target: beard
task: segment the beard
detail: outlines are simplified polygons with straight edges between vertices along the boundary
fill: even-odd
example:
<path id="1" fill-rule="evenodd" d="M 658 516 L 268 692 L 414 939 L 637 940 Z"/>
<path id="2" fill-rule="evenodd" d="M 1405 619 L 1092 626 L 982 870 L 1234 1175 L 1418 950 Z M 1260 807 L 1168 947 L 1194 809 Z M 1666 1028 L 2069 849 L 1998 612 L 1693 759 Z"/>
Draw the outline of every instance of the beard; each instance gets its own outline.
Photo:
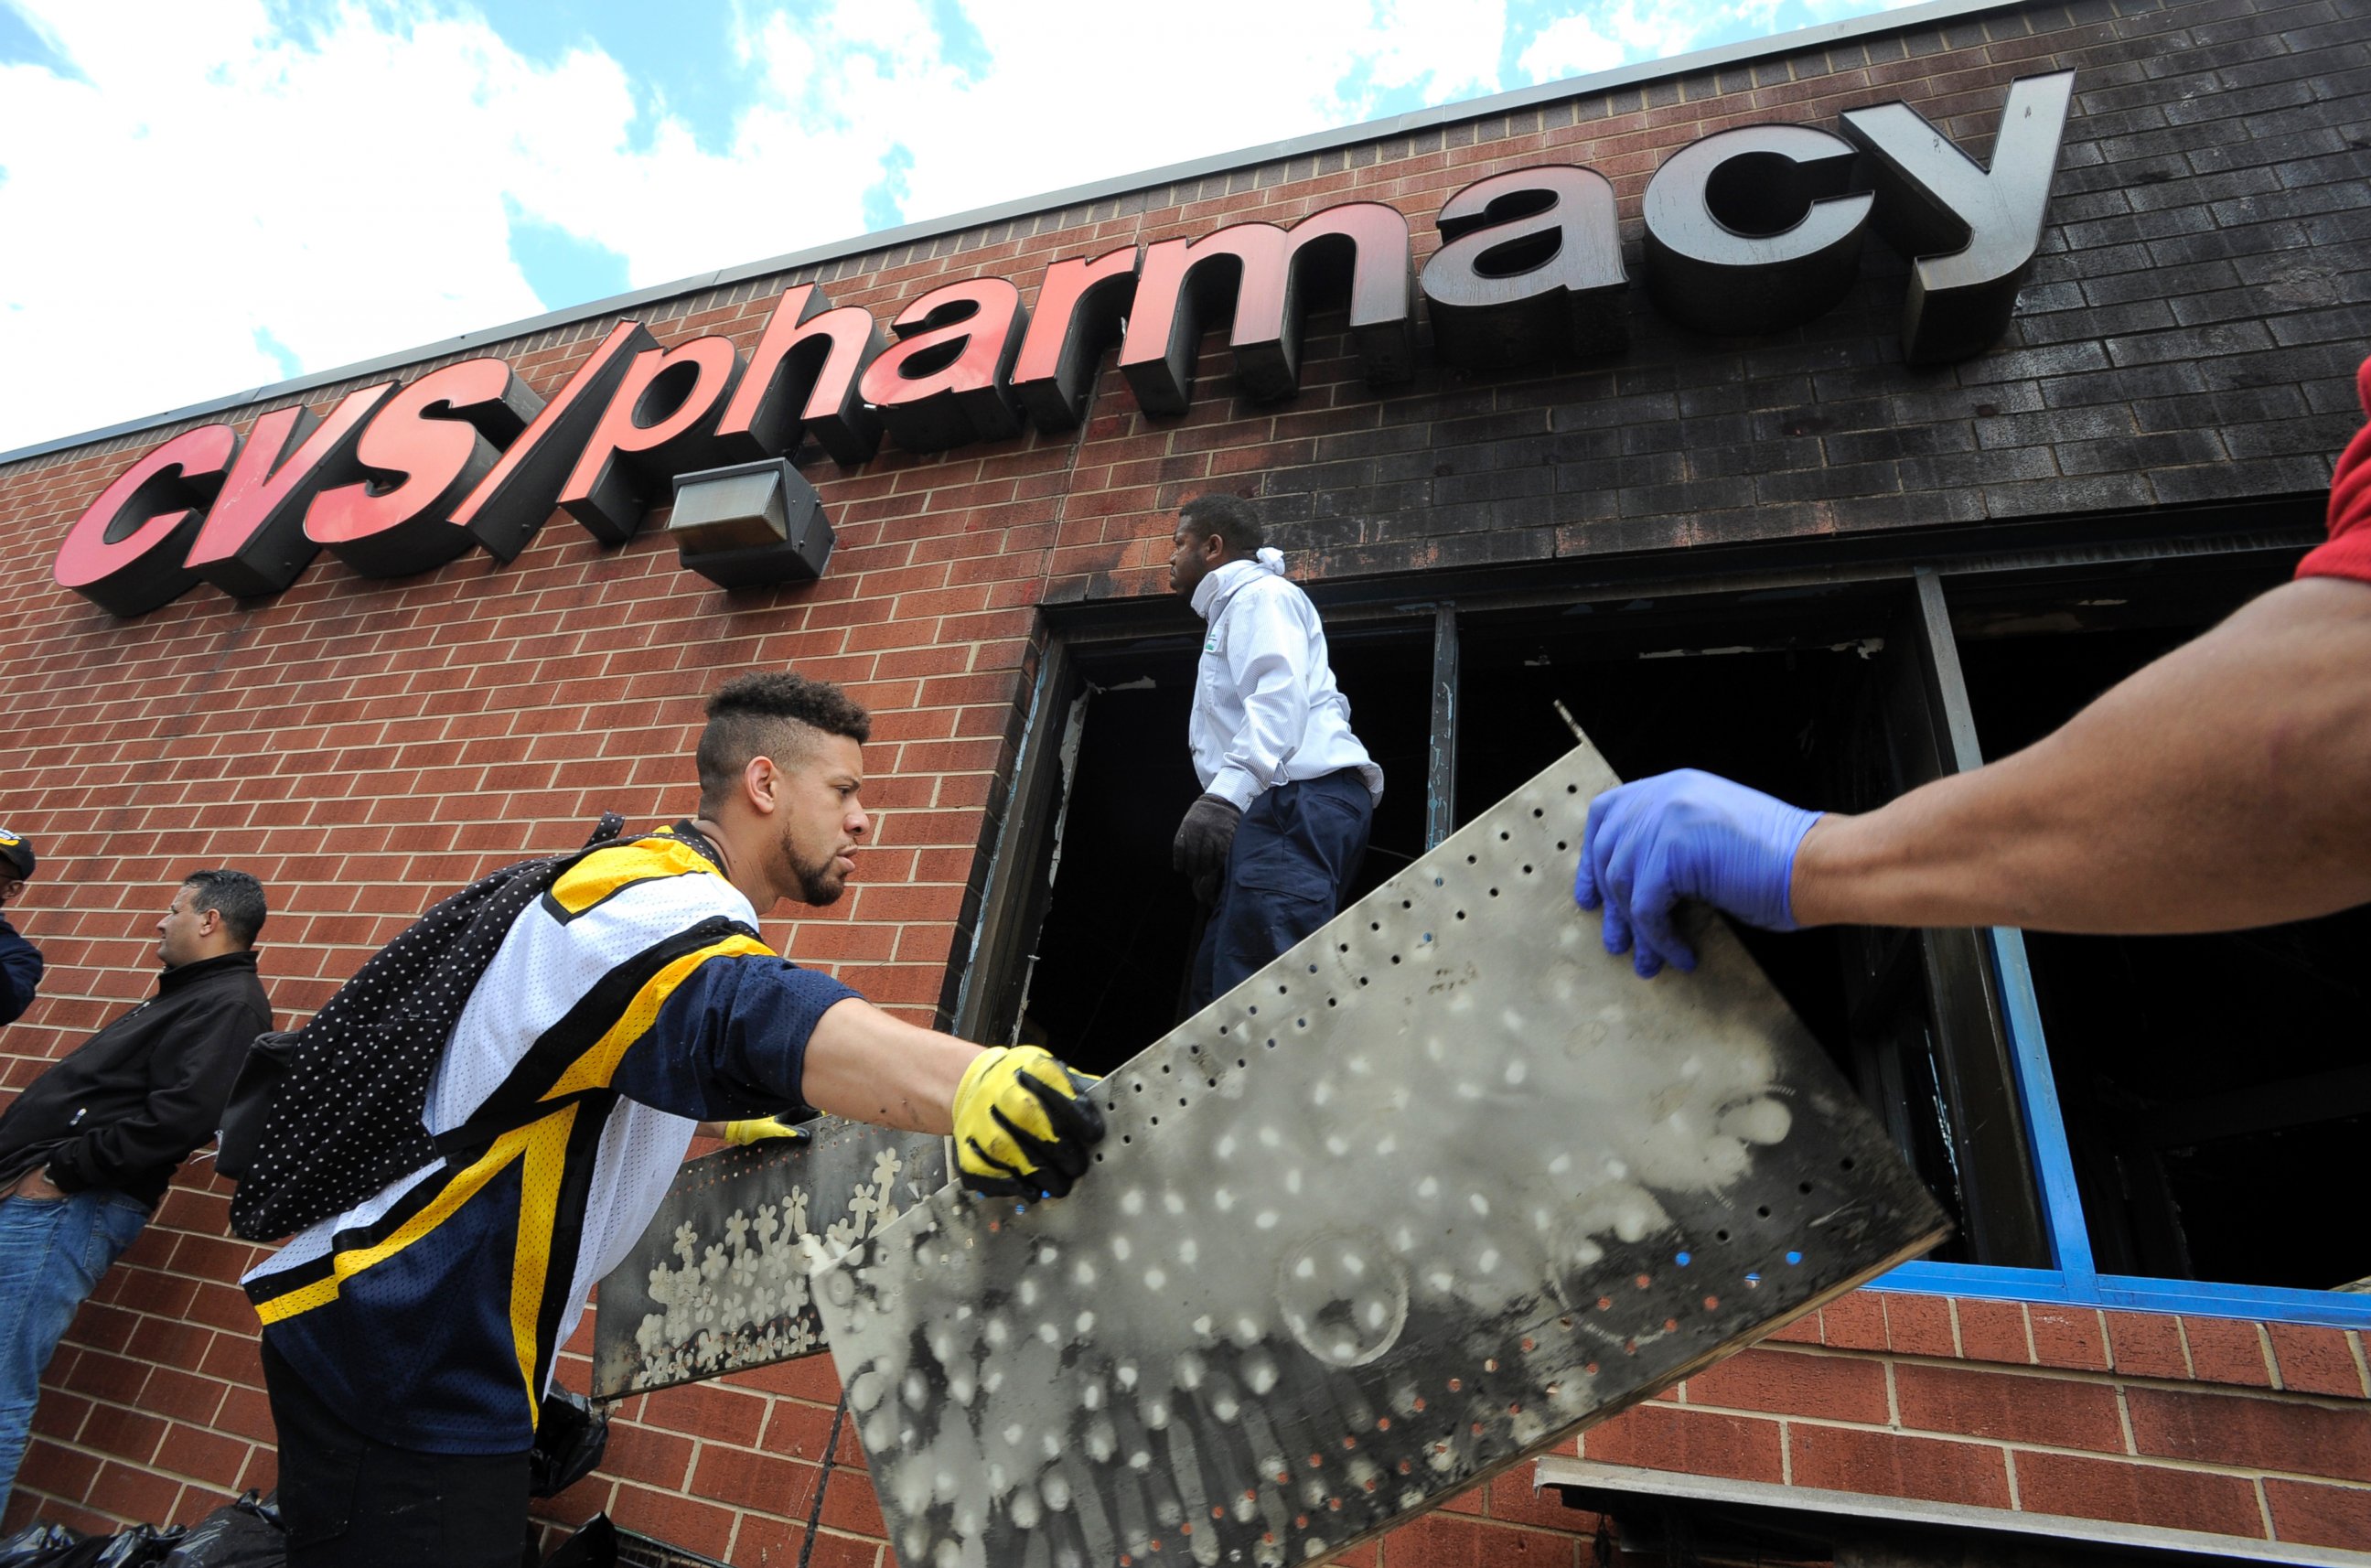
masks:
<path id="1" fill-rule="evenodd" d="M 786 834 L 780 842 L 782 859 L 799 890 L 799 901 L 813 907 L 825 907 L 837 902 L 845 891 L 845 876 L 838 870 L 836 852 L 827 852 L 813 862 L 804 858 Z"/>

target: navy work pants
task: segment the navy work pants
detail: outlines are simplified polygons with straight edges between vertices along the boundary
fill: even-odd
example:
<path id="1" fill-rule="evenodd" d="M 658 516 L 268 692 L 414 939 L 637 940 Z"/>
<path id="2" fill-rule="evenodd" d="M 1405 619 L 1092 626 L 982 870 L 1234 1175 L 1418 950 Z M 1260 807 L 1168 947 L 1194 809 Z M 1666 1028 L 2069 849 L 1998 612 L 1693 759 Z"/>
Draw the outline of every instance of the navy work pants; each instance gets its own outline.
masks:
<path id="1" fill-rule="evenodd" d="M 1330 920 L 1344 903 L 1367 846 L 1374 801 L 1359 770 L 1344 769 L 1319 778 L 1277 786 L 1259 795 L 1246 810 L 1232 842 L 1226 872 L 1196 960 L 1187 1010 L 1196 1013 Z"/>

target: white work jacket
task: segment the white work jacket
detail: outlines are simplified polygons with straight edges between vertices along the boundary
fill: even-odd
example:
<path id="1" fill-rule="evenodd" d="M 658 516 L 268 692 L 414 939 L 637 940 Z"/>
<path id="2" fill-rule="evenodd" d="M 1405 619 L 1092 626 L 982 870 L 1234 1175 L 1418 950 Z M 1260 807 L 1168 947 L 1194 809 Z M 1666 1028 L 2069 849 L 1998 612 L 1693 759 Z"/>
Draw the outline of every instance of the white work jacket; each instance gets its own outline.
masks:
<path id="1" fill-rule="evenodd" d="M 1316 778 L 1345 768 L 1358 768 L 1375 801 L 1382 797 L 1383 775 L 1350 728 L 1350 710 L 1331 672 L 1322 621 L 1306 594 L 1282 575 L 1282 556 L 1274 550 L 1262 550 L 1257 560 L 1232 561 L 1211 571 L 1197 587 L 1191 602 L 1208 623 L 1188 730 L 1194 763 L 1203 789 L 1245 809 L 1261 792 L 1279 784 Z"/>

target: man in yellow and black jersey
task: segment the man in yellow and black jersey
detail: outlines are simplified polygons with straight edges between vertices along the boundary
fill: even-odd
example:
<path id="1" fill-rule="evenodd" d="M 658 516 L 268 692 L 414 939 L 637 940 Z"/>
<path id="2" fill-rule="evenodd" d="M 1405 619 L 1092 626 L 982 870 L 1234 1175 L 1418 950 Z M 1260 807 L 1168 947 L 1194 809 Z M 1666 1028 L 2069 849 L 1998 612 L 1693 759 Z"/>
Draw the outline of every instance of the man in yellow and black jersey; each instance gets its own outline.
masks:
<path id="1" fill-rule="evenodd" d="M 299 1234 L 243 1282 L 262 1319 L 264 1369 L 280 1439 L 280 1496 L 292 1567 L 514 1568 L 526 1527 L 528 1452 L 556 1352 L 575 1328 L 592 1284 L 619 1262 L 654 1214 L 699 1121 L 811 1108 L 908 1131 L 954 1133 L 965 1182 L 981 1191 L 1058 1197 L 1081 1175 L 1103 1128 L 1081 1078 L 1037 1049 L 988 1050 L 893 1018 L 831 977 L 788 963 L 758 940 L 757 919 L 784 899 L 823 906 L 839 898 L 870 823 L 861 800 L 868 716 L 836 687 L 778 672 L 737 678 L 712 694 L 698 751 L 700 818 L 584 856 L 515 921 L 463 1008 L 428 1091 L 427 1131 L 492 1136 L 389 1185 L 361 1203 Z"/>

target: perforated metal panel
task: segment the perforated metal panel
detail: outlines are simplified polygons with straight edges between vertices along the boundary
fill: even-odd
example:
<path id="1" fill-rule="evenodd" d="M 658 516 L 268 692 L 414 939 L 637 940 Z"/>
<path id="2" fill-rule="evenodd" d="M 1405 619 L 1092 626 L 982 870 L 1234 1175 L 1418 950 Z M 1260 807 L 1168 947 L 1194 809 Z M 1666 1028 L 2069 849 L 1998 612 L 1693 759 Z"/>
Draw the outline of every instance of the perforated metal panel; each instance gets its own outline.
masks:
<path id="1" fill-rule="evenodd" d="M 1102 1085 L 1112 1132 L 1088 1179 L 1070 1199 L 1029 1207 L 944 1191 L 815 1274 L 815 1292 L 899 1560 L 912 1568 L 1132 1568 L 1163 1560 L 1273 1567 L 1328 1557 L 1672 1381 L 1937 1239 L 1944 1219 L 1724 925 L 1701 922 L 1699 972 L 1642 982 L 1599 947 L 1599 918 L 1575 909 L 1568 891 L 1586 803 L 1613 775 L 1581 748 Z"/>
<path id="2" fill-rule="evenodd" d="M 771 1141 L 727 1150 L 685 1164 L 632 1253 L 599 1284 L 593 1370 L 593 1395 L 610 1399 L 813 1353 L 825 1349 L 822 1327 L 809 1295 L 803 1240 L 812 1234 L 835 1249 L 870 1234 L 945 1183 L 945 1140 L 824 1117 L 804 1144 Z"/>

